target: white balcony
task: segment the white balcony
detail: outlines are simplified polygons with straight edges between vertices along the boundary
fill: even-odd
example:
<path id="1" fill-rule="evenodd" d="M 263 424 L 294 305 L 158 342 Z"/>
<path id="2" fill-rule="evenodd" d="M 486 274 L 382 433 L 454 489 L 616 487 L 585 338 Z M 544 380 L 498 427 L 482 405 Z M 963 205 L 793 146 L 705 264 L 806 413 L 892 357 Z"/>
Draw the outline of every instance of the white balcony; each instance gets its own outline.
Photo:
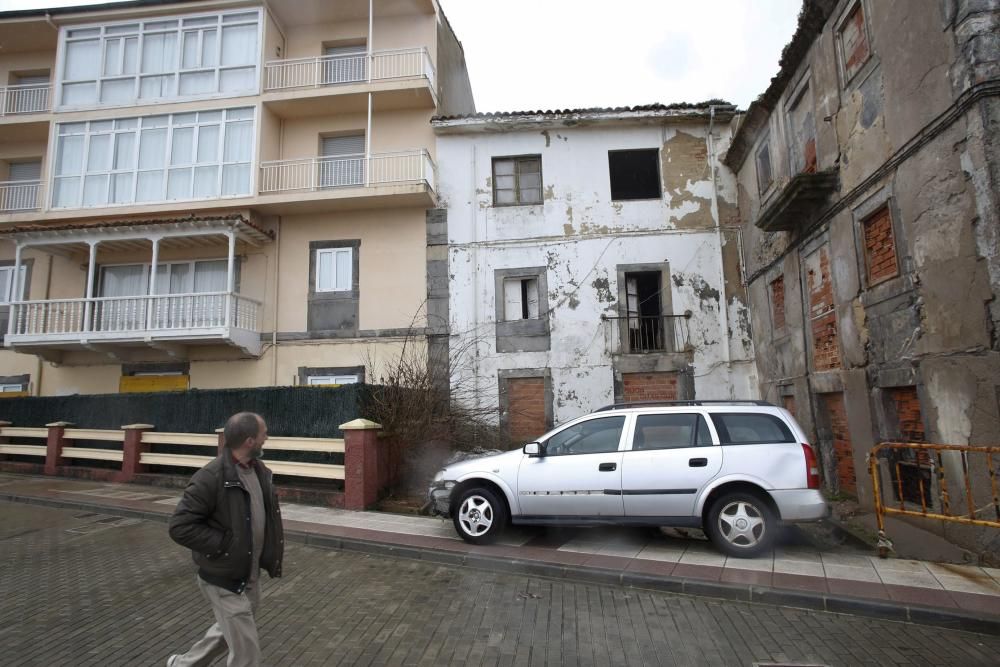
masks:
<path id="1" fill-rule="evenodd" d="M 41 198 L 43 187 L 42 181 L 36 180 L 23 180 L 21 181 L 12 181 L 0 182 L 0 213 L 7 213 L 38 210 L 41 206 Z"/>
<path id="2" fill-rule="evenodd" d="M 49 84 L 25 84 L 0 87 L 0 117 L 21 114 L 40 113 L 50 111 L 51 88 Z"/>
<path id="3" fill-rule="evenodd" d="M 311 88 L 335 85 L 420 77 L 425 78 L 431 87 L 435 87 L 436 71 L 426 48 L 375 51 L 370 56 L 366 54 L 318 57 L 272 61 L 265 64 L 265 92 L 302 88 Z"/>
<path id="4" fill-rule="evenodd" d="M 351 196 L 341 191 L 346 188 L 361 188 L 376 192 L 380 186 L 399 185 L 421 185 L 433 191 L 435 187 L 435 165 L 426 149 L 405 152 L 374 154 L 367 158 L 363 155 L 355 156 L 317 157 L 275 161 L 261 163 L 260 194 L 267 194 L 312 192 L 327 193 L 334 197 Z"/>
<path id="5" fill-rule="evenodd" d="M 62 345 L 87 347 L 103 343 L 140 343 L 156 347 L 158 343 L 211 341 L 230 342 L 245 349 L 249 354 L 260 354 L 260 339 L 258 322 L 261 302 L 236 293 L 222 292 L 106 297 L 14 302 L 11 306 L 10 321 L 5 344 L 11 348 Z"/>

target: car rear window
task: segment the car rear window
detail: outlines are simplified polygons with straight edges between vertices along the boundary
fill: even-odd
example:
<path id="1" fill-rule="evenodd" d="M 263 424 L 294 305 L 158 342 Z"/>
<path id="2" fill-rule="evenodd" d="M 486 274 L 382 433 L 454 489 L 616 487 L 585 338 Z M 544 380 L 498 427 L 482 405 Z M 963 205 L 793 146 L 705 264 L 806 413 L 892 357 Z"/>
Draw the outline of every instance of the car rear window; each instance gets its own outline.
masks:
<path id="1" fill-rule="evenodd" d="M 718 432 L 721 444 L 725 445 L 742 444 L 759 444 L 795 442 L 795 438 L 786 424 L 779 418 L 773 415 L 757 413 L 714 413 L 712 418 Z"/>

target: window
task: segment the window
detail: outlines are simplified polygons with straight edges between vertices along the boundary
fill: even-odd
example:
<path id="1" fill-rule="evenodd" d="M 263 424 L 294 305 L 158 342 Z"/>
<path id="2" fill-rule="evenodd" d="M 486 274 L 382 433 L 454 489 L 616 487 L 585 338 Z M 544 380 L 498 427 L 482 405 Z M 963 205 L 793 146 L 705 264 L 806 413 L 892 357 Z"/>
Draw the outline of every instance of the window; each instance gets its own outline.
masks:
<path id="1" fill-rule="evenodd" d="M 891 214 L 888 206 L 884 206 L 867 219 L 862 222 L 864 239 L 867 274 L 869 287 L 899 275 Z"/>
<path id="2" fill-rule="evenodd" d="M 659 150 L 648 149 L 609 151 L 609 168 L 612 200 L 626 200 L 661 198 L 661 188 L 659 170 Z"/>
<path id="3" fill-rule="evenodd" d="M 538 279 L 534 277 L 524 278 L 506 278 L 503 283 L 504 289 L 504 321 L 510 321 L 526 319 L 539 319 Z"/>
<path id="4" fill-rule="evenodd" d="M 567 428 L 549 438 L 545 445 L 546 454 L 550 456 L 614 452 L 618 450 L 621 434 L 625 420 L 624 416 L 592 419 Z"/>
<path id="5" fill-rule="evenodd" d="M 360 134 L 343 136 L 327 137 L 323 138 L 321 143 L 322 157 L 319 163 L 319 182 L 322 187 L 355 186 L 364 185 L 365 134 Z"/>
<path id="6" fill-rule="evenodd" d="M 6 393 L 13 392 L 22 392 L 25 390 L 23 384 L 13 383 L 9 383 L 7 384 L 0 384 L 0 392 Z"/>
<path id="7" fill-rule="evenodd" d="M 21 286 L 21 290 L 20 299 L 14 299 L 15 291 L 14 266 L 0 266 L 0 305 L 8 305 L 11 301 L 24 299 L 28 289 L 26 275 L 26 266 L 22 264 L 20 268 Z M 5 331 L 0 331 L 1 336 Z"/>
<path id="8" fill-rule="evenodd" d="M 845 84 L 853 78 L 869 59 L 870 53 L 863 10 L 861 2 L 857 2 L 840 25 L 837 35 L 840 46 L 841 62 Z"/>
<path id="9" fill-rule="evenodd" d="M 143 117 L 58 124 L 52 195 L 52 208 L 72 208 L 246 195 L 251 193 L 251 162 L 254 133 L 254 109 L 240 108 Z"/>
<path id="10" fill-rule="evenodd" d="M 354 375 L 317 375 L 307 377 L 307 384 L 310 386 L 324 386 L 350 384 L 355 384 L 359 382 L 358 376 Z"/>
<path id="11" fill-rule="evenodd" d="M 779 329 L 785 326 L 786 322 L 785 317 L 785 288 L 783 274 L 774 279 L 770 284 L 770 293 L 772 317 L 772 325 L 774 329 Z"/>
<path id="12" fill-rule="evenodd" d="M 352 267 L 353 257 L 351 248 L 330 248 L 316 250 L 316 265 L 315 292 L 351 291 L 352 287 Z"/>
<path id="13" fill-rule="evenodd" d="M 367 79 L 367 48 L 365 44 L 346 46 L 324 46 L 320 83 L 328 85 L 363 81 Z"/>
<path id="14" fill-rule="evenodd" d="M 792 173 L 815 173 L 817 169 L 817 149 L 816 145 L 813 96 L 807 80 L 793 97 L 793 101 L 787 110 L 787 117 L 789 129 Z"/>
<path id="15" fill-rule="evenodd" d="M 696 414 L 654 414 L 652 415 L 641 415 L 637 417 L 632 447 L 632 451 L 662 449 L 683 448 L 695 446 L 708 446 L 713 444 L 707 423 L 702 415 Z"/>
<path id="16" fill-rule="evenodd" d="M 725 445 L 742 444 L 759 444 L 796 442 L 793 434 L 784 422 L 779 418 L 773 415 L 757 413 L 714 413 L 712 418 L 718 432 L 721 444 Z"/>
<path id="17" fill-rule="evenodd" d="M 769 150 L 769 142 L 765 140 L 757 151 L 756 158 L 756 164 L 758 187 L 759 194 L 768 191 L 773 179 L 772 174 L 771 160 Z"/>
<path id="18" fill-rule="evenodd" d="M 66 28 L 62 34 L 62 70 L 59 85 L 59 104 L 62 108 L 116 105 L 223 94 L 255 93 L 258 85 L 259 12 L 252 11 L 98 26 Z"/>
<path id="19" fill-rule="evenodd" d="M 661 273 L 657 271 L 625 273 L 626 295 L 626 323 L 628 334 L 628 351 L 634 353 L 666 350 L 671 342 L 666 336 L 666 328 L 661 306 Z"/>
<path id="20" fill-rule="evenodd" d="M 541 178 L 541 156 L 532 156 L 493 158 L 493 205 L 519 205 L 538 204 L 542 203 Z"/>

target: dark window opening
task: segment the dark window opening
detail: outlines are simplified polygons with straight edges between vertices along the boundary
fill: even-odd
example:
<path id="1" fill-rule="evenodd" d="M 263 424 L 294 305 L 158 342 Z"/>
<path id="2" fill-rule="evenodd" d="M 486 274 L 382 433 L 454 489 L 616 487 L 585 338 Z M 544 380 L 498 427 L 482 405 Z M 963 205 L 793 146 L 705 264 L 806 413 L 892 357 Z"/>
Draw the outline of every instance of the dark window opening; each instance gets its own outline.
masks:
<path id="1" fill-rule="evenodd" d="M 665 329 L 660 297 L 661 287 L 661 272 L 652 272 L 625 273 L 627 305 L 626 323 L 629 334 L 629 352 L 661 351 L 667 349 L 664 334 Z"/>
<path id="2" fill-rule="evenodd" d="M 769 152 L 769 145 L 766 141 L 761 147 L 756 156 L 756 160 L 758 184 L 759 193 L 763 193 L 768 190 L 772 182 L 771 162 Z"/>
<path id="3" fill-rule="evenodd" d="M 635 150 L 609 151 L 609 168 L 612 200 L 628 200 L 661 198 L 661 191 L 659 169 L 658 164 L 659 152 L 656 148 Z"/>

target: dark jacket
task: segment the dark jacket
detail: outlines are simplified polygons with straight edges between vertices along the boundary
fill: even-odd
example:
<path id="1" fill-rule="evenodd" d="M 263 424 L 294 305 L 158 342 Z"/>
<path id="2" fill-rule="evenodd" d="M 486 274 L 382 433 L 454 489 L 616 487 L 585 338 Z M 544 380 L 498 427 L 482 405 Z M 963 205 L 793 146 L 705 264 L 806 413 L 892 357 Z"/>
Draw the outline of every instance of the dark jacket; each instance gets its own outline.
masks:
<path id="1" fill-rule="evenodd" d="M 199 566 L 199 575 L 204 581 L 237 593 L 242 593 L 252 572 L 252 543 L 249 492 L 243 487 L 231 452 L 224 448 L 219 456 L 193 475 L 169 523 L 169 534 L 174 541 L 192 551 L 193 560 Z M 266 531 L 259 565 L 273 578 L 281 576 L 283 549 L 283 529 L 278 501 L 272 482 L 272 472 L 258 460 L 254 465 L 261 487 L 266 514 Z"/>

